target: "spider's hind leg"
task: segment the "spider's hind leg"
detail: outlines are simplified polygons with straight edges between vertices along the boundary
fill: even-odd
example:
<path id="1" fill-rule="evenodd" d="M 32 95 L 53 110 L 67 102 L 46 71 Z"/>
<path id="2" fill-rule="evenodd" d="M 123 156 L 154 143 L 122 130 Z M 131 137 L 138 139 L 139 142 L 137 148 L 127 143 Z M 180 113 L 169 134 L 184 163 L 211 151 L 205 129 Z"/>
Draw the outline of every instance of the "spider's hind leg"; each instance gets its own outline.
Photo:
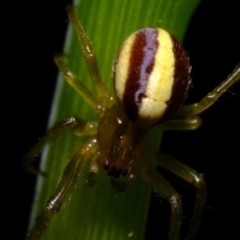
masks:
<path id="1" fill-rule="evenodd" d="M 107 98 L 111 97 L 111 93 L 107 88 L 101 79 L 97 62 L 96 56 L 91 43 L 86 33 L 85 32 L 81 22 L 78 17 L 75 11 L 72 7 L 68 7 L 67 11 L 69 20 L 70 20 L 76 34 L 78 38 L 85 60 L 87 64 L 89 73 L 90 73 L 91 79 L 93 83 L 97 90 L 98 94 L 100 98 Z"/>
<path id="2" fill-rule="evenodd" d="M 94 111 L 100 115 L 102 115 L 104 112 L 106 107 L 104 103 L 101 98 L 97 98 L 78 78 L 67 66 L 64 62 L 62 56 L 58 55 L 54 57 L 54 59 L 55 63 L 69 85 L 73 87 L 76 92 L 89 104 Z"/>
<path id="3" fill-rule="evenodd" d="M 115 99 L 112 94 L 107 88 L 101 78 L 95 53 L 92 47 L 92 45 L 75 11 L 72 7 L 68 7 L 68 17 L 71 23 L 78 38 L 81 49 L 84 56 L 93 85 L 97 91 L 97 96 L 88 89 L 84 84 L 68 67 L 64 62 L 62 56 L 58 55 L 53 58 L 59 70 L 62 74 L 68 83 L 68 84 L 72 86 L 75 90 L 91 107 L 95 112 L 102 116 L 106 109 L 110 107 L 113 103 Z"/>
<path id="4" fill-rule="evenodd" d="M 231 74 L 227 77 L 225 81 L 224 81 L 212 91 L 207 94 L 199 103 L 195 103 L 190 105 L 182 106 L 180 110 L 177 115 L 178 116 L 196 115 L 199 114 L 204 111 L 210 107 L 217 101 L 220 96 L 238 81 L 240 81 L 240 65 L 238 65 Z"/>

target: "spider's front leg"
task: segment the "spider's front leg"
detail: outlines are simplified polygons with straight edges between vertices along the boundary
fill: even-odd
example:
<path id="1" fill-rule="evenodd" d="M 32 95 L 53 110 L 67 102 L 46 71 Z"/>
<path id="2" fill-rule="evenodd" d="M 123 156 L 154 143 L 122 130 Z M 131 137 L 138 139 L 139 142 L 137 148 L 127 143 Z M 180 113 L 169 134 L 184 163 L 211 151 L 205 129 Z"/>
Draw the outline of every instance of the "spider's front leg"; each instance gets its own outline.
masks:
<path id="1" fill-rule="evenodd" d="M 193 210 L 193 214 L 190 223 L 190 225 L 186 234 L 186 239 L 194 239 L 195 236 L 199 226 L 202 214 L 206 199 L 207 193 L 205 181 L 201 174 L 197 173 L 197 172 L 186 165 L 178 161 L 172 157 L 167 155 L 163 154 L 160 153 L 156 159 L 156 163 L 160 166 L 184 180 L 195 187 L 196 189 L 196 193 L 195 202 Z"/>
<path id="2" fill-rule="evenodd" d="M 171 185 L 161 174 L 157 172 L 153 169 L 142 166 L 143 167 L 139 167 L 139 173 L 142 179 L 152 185 L 154 189 L 161 197 L 167 201 L 170 207 L 171 211 L 169 227 L 169 240 L 179 240 L 179 235 L 182 219 L 182 205 L 181 200 L 179 195 L 176 191 Z"/>
<path id="3" fill-rule="evenodd" d="M 78 174 L 83 163 L 89 159 L 94 156 L 97 151 L 98 147 L 95 137 L 94 137 L 89 141 L 80 149 L 75 153 L 68 163 L 65 169 L 62 177 L 55 191 L 51 197 L 48 201 L 44 209 L 40 214 L 37 219 L 31 231 L 27 237 L 28 240 L 35 240 L 40 239 L 43 232 L 56 212 L 58 212 L 63 204 L 65 204 L 70 197 L 74 189 Z M 76 135 L 81 136 L 88 136 L 95 135 L 97 131 L 97 122 L 86 122 L 78 118 L 70 117 L 60 122 L 50 129 L 44 137 L 23 157 L 23 162 L 26 168 L 30 171 L 34 173 L 39 173 L 45 174 L 45 173 L 34 168 L 31 164 L 34 159 L 42 150 L 45 145 L 53 141 L 64 133 L 69 130 L 73 131 Z"/>
<path id="4" fill-rule="evenodd" d="M 196 195 L 193 213 L 188 230 L 184 239 L 194 239 L 198 228 L 205 203 L 206 199 L 206 185 L 204 180 L 202 176 L 192 169 L 184 164 L 180 162 L 169 156 L 162 154 L 158 154 L 155 160 L 158 165 L 164 168 L 170 172 L 178 176 L 195 187 L 196 187 Z M 154 189 L 161 197 L 167 201 L 170 207 L 171 211 L 169 226 L 169 240 L 179 240 L 179 234 L 182 222 L 182 205 L 180 196 L 167 180 L 159 173 L 152 169 L 143 166 L 139 168 L 139 172 L 141 176 L 144 180 L 152 185 Z"/>
<path id="5" fill-rule="evenodd" d="M 45 173 L 40 170 L 38 170 L 31 165 L 31 164 L 34 160 L 40 153 L 43 149 L 45 145 L 53 141 L 64 133 L 69 130 L 73 131 L 76 135 L 81 136 L 86 136 L 95 135 L 97 131 L 97 122 L 86 122 L 79 118 L 74 117 L 70 117 L 58 123 L 48 131 L 44 137 L 24 156 L 22 160 L 24 165 L 27 170 L 35 174 L 40 173 L 44 175 Z"/>
<path id="6" fill-rule="evenodd" d="M 48 201 L 43 210 L 39 215 L 36 220 L 30 232 L 27 237 L 27 240 L 39 240 L 52 218 L 61 208 L 69 199 L 74 189 L 77 178 L 81 168 L 84 163 L 91 158 L 95 159 L 98 152 L 98 145 L 95 137 L 90 140 L 81 148 L 77 151 L 75 153 L 69 161 L 63 173 L 61 180 L 60 180 L 56 189 L 53 194 Z"/>

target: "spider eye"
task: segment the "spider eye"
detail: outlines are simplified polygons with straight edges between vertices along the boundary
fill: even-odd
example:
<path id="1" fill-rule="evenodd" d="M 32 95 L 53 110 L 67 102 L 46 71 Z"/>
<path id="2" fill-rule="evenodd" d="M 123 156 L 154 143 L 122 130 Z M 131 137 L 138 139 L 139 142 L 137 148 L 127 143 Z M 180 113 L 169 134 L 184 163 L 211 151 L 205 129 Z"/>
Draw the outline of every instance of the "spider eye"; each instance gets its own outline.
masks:
<path id="1" fill-rule="evenodd" d="M 125 110 L 129 119 L 142 125 L 152 125 L 157 124 L 169 118 L 174 115 L 186 97 L 190 83 L 190 71 L 189 58 L 181 45 L 176 39 L 163 29 L 155 28 L 145 28 L 131 34 L 123 44 L 116 58 L 114 66 L 114 78 L 116 97 Z"/>

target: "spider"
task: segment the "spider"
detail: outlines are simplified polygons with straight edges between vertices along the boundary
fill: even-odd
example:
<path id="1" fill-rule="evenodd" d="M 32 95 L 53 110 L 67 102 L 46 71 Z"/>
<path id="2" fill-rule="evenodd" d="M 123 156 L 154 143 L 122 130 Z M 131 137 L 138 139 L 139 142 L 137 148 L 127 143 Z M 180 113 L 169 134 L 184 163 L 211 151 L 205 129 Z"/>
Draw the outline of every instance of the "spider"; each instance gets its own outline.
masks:
<path id="1" fill-rule="evenodd" d="M 158 28 L 147 28 L 141 29 L 129 36 L 120 49 L 114 63 L 114 81 L 115 93 L 113 94 L 108 90 L 102 81 L 98 69 L 97 60 L 89 40 L 73 8 L 68 8 L 68 16 L 77 35 L 93 83 L 97 91 L 97 97 L 90 91 L 65 64 L 61 56 L 55 56 L 55 62 L 67 82 L 71 85 L 99 116 L 99 121 L 88 122 L 76 117 L 67 118 L 53 127 L 24 157 L 25 166 L 31 171 L 44 173 L 32 167 L 31 163 L 41 151 L 44 145 L 58 137 L 68 130 L 79 136 L 89 136 L 87 142 L 77 150 L 69 161 L 55 191 L 36 220 L 32 229 L 26 239 L 40 239 L 44 231 L 53 217 L 69 199 L 74 189 L 80 169 L 88 160 L 92 161 L 95 167 L 94 171 L 103 170 L 114 179 L 125 177 L 124 184 L 112 181 L 113 185 L 118 189 L 124 189 L 131 185 L 137 175 L 150 184 L 159 195 L 168 202 L 171 210 L 169 233 L 169 240 L 179 239 L 182 217 L 182 209 L 180 196 L 168 182 L 144 157 L 148 148 L 148 138 L 151 131 L 158 130 L 192 130 L 198 128 L 201 124 L 201 119 L 198 115 L 207 109 L 229 88 L 240 79 L 240 66 L 236 67 L 231 75 L 198 103 L 187 105 L 182 105 L 187 95 L 191 81 L 189 59 L 179 42 L 165 30 Z M 195 236 L 201 217 L 206 198 L 206 186 L 202 175 L 172 157 L 155 152 L 151 156 L 152 162 L 166 169 L 191 184 L 196 188 L 196 197 L 192 217 L 186 235 L 186 239 L 191 239 Z"/>

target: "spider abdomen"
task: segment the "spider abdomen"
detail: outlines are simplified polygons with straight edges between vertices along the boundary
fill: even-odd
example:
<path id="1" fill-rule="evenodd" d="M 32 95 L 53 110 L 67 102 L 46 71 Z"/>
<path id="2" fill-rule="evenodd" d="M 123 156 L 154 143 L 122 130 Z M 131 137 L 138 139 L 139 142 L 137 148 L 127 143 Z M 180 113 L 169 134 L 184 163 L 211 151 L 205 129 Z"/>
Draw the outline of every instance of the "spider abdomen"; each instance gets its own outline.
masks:
<path id="1" fill-rule="evenodd" d="M 158 28 L 144 28 L 129 36 L 122 46 L 115 61 L 114 70 L 115 89 L 117 98 L 125 110 L 130 120 L 143 125 L 152 125 L 157 124 L 172 116 L 178 109 L 186 97 L 190 83 L 190 69 L 188 56 L 179 42 L 165 30 Z"/>

